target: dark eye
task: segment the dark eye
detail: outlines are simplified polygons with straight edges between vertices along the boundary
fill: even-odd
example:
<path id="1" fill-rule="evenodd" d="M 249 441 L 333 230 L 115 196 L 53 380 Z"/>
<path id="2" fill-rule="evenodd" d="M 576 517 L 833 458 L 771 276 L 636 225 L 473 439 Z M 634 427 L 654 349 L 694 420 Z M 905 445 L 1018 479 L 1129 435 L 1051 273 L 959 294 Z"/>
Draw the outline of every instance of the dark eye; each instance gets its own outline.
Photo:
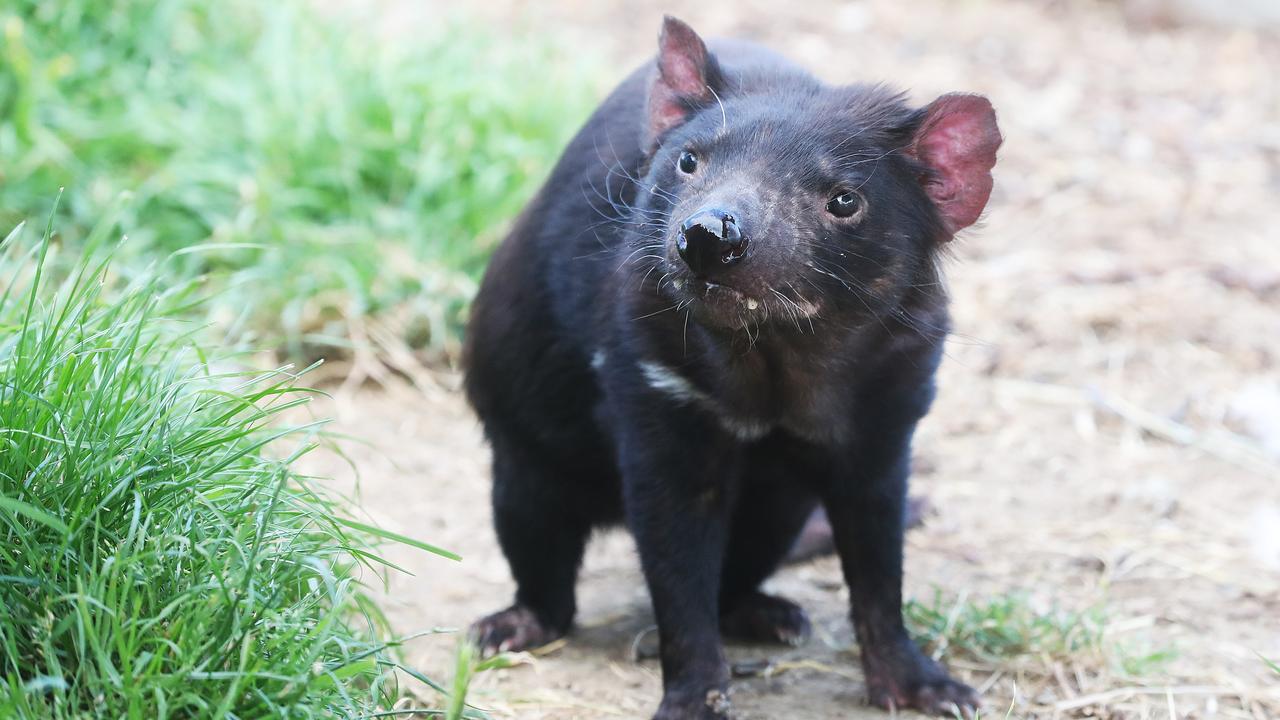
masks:
<path id="1" fill-rule="evenodd" d="M 848 218 L 860 212 L 864 205 L 864 201 L 861 195 L 855 191 L 847 191 L 832 197 L 826 205 L 826 210 L 834 216 L 841 218 Z"/>
<path id="2" fill-rule="evenodd" d="M 680 155 L 678 161 L 678 168 L 682 173 L 691 174 L 697 169 L 698 163 L 698 156 L 693 152 L 689 150 L 685 150 Z"/>

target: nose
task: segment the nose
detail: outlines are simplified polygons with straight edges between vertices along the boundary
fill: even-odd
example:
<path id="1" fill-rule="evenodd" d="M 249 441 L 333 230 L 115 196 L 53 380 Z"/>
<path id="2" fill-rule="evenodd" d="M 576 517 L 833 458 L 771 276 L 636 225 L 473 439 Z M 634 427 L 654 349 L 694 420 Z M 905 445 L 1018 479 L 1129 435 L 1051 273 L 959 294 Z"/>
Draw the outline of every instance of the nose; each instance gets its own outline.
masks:
<path id="1" fill-rule="evenodd" d="M 681 224 L 676 240 L 676 246 L 680 255 L 695 275 L 702 276 L 715 273 L 720 269 L 738 261 L 746 251 L 749 239 L 741 231 L 734 216 L 729 212 L 715 208 L 703 208 L 692 215 Z"/>

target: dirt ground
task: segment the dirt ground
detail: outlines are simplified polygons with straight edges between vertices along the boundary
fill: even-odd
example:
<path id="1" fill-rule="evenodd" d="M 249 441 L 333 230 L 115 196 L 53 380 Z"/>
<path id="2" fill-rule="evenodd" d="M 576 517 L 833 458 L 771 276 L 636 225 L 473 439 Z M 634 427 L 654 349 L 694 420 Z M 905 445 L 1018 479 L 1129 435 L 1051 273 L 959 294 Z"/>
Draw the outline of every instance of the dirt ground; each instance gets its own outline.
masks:
<path id="1" fill-rule="evenodd" d="M 909 537 L 907 591 L 931 599 L 934 589 L 973 599 L 1025 591 L 1036 607 L 1105 608 L 1107 647 L 1175 651 L 1174 659 L 1128 672 L 1115 656 L 951 661 L 952 669 L 982 689 L 993 717 L 1280 717 L 1280 678 L 1259 657 L 1280 658 L 1280 81 L 1280 38 L 1272 31 L 1182 22 L 1159 3 L 1051 2 L 740 2 L 656 3 L 645 1 L 523 3 L 495 0 L 480 9 L 500 32 L 546 33 L 609 63 L 601 72 L 616 78 L 651 49 L 662 11 L 678 14 L 706 34 L 758 38 L 792 55 L 829 80 L 889 79 L 923 102 L 950 89 L 985 93 L 997 107 L 1005 136 L 986 222 L 957 241 L 949 267 L 957 332 L 942 371 L 940 400 L 919 433 L 915 489 L 929 497 L 935 513 Z M 348 459 L 359 471 L 361 505 L 381 525 L 460 552 L 457 564 L 410 551 L 391 552 L 415 575 L 393 577 L 386 607 L 397 629 L 406 633 L 438 626 L 457 627 L 508 603 L 513 588 L 489 523 L 487 453 L 476 422 L 446 376 L 419 376 L 419 389 L 398 382 L 343 390 L 315 410 L 369 444 L 347 444 Z M 630 538 L 611 532 L 594 540 L 581 575 L 579 628 L 566 643 L 527 665 L 481 675 L 470 699 L 499 718 L 648 718 L 661 692 L 656 662 L 631 659 L 652 619 Z M 815 637 L 802 648 L 733 647 L 734 659 L 775 659 L 779 673 L 737 681 L 732 700 L 742 718 L 880 718 L 866 706 L 837 563 L 824 559 L 782 571 L 771 587 L 805 604 L 815 620 Z M 437 634 L 409 644 L 409 663 L 440 679 L 451 676 L 455 637 Z M 352 467 L 332 455 L 316 454 L 305 469 L 352 483 Z"/>

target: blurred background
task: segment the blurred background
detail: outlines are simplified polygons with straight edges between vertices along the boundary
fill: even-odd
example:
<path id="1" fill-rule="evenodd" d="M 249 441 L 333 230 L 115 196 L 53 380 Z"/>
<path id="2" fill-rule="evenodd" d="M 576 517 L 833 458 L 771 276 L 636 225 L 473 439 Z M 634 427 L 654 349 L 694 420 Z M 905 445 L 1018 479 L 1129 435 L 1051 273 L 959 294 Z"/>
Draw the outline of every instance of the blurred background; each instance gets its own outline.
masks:
<path id="1" fill-rule="evenodd" d="M 0 236 L 23 219 L 45 219 L 59 186 L 67 189 L 56 223 L 69 244 L 96 228 L 126 236 L 117 273 L 160 264 L 174 278 L 206 276 L 212 299 L 201 319 L 229 339 L 303 362 L 326 358 L 318 378 L 333 394 L 312 410 L 365 442 L 304 458 L 304 468 L 354 493 L 374 521 L 458 551 L 465 561 L 447 567 L 399 549 L 389 556 L 417 574 L 393 577 L 385 605 L 398 632 L 465 624 L 508 601 L 512 587 L 488 522 L 487 450 L 458 392 L 455 365 L 468 302 L 489 253 L 595 103 L 653 49 L 662 13 L 677 14 L 705 36 L 734 36 L 767 43 L 832 82 L 882 80 L 906 89 L 920 105 L 949 90 L 985 93 L 997 108 L 1005 138 L 985 221 L 959 238 L 947 263 L 956 320 L 937 404 L 918 436 L 915 485 L 932 510 L 907 547 L 911 628 L 936 655 L 985 692 L 992 715 L 1018 717 L 1280 717 L 1280 339 L 1280 5 L 1268 0 L 944 0 L 775 3 L 761 0 L 515 2 L 156 0 L 9 0 L 0 7 Z M 606 533 L 591 548 L 580 585 L 580 631 L 541 657 L 478 677 L 470 700 L 500 718 L 648 717 L 661 687 L 655 662 L 645 658 L 651 617 L 629 538 Z M 746 718 L 884 716 L 866 709 L 837 563 L 825 558 L 782 572 L 775 586 L 808 606 L 818 629 L 810 645 L 787 651 L 738 646 L 735 703 Z M 454 638 L 434 635 L 407 645 L 408 663 L 438 677 L 453 671 Z"/>

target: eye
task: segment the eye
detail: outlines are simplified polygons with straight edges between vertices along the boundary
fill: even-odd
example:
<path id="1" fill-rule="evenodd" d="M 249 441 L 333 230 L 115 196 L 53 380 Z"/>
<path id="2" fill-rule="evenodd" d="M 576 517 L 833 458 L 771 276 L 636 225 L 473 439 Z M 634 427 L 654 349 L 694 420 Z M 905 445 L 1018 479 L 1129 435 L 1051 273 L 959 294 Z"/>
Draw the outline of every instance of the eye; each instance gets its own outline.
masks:
<path id="1" fill-rule="evenodd" d="M 855 191 L 846 191 L 832 197 L 826 204 L 826 209 L 831 215 L 841 218 L 848 218 L 860 213 L 866 203 L 861 194 Z"/>
<path id="2" fill-rule="evenodd" d="M 685 150 L 680 154 L 677 165 L 679 170 L 685 174 L 691 174 L 696 171 L 698 164 L 698 156 L 693 152 L 689 150 Z"/>

